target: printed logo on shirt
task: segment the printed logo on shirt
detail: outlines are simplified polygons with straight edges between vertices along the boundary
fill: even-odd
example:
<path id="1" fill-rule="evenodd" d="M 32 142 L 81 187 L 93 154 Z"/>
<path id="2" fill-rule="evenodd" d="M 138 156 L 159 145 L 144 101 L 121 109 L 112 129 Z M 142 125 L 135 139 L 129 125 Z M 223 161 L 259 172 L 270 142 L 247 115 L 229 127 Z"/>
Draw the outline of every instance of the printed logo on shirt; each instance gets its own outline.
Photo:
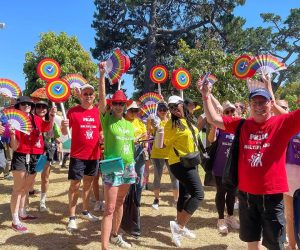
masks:
<path id="1" fill-rule="evenodd" d="M 93 138 L 93 130 L 89 129 L 91 130 L 87 130 L 85 135 L 87 140 L 92 140 Z"/>
<path id="2" fill-rule="evenodd" d="M 260 167 L 258 166 L 262 167 L 262 159 L 263 153 L 254 153 L 249 160 L 251 167 Z"/>
<path id="3" fill-rule="evenodd" d="M 91 117 L 84 117 L 83 120 L 85 122 L 95 122 L 95 119 Z"/>

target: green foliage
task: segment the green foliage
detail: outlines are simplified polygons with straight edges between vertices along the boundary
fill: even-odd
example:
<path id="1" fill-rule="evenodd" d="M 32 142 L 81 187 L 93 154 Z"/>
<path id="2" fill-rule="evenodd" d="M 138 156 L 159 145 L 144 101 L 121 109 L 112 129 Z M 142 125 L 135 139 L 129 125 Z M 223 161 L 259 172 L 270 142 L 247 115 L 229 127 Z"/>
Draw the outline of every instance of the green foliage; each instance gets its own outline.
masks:
<path id="1" fill-rule="evenodd" d="M 23 69 L 26 76 L 26 85 L 24 93 L 25 95 L 29 95 L 37 89 L 41 87 L 45 86 L 46 82 L 40 79 L 36 72 L 37 65 L 43 58 L 51 58 L 57 61 L 61 67 L 61 77 L 62 77 L 68 74 L 75 73 L 81 74 L 91 84 L 97 86 L 97 80 L 95 76 L 97 69 L 96 64 L 92 62 L 88 52 L 86 52 L 78 42 L 77 37 L 70 37 L 65 33 L 63 32 L 57 35 L 53 32 L 49 32 L 47 33 L 42 33 L 39 42 L 37 43 L 33 52 L 27 52 L 25 56 L 25 61 Z M 73 95 L 66 104 L 66 107 L 72 106 L 76 101 Z"/>
<path id="2" fill-rule="evenodd" d="M 288 83 L 285 85 L 279 88 L 277 92 L 276 93 L 276 99 L 284 99 L 288 101 L 290 110 L 294 110 L 298 108 L 299 108 L 299 104 L 296 101 L 299 99 L 300 95 L 300 91 L 299 82 L 294 82 L 292 83 Z"/>

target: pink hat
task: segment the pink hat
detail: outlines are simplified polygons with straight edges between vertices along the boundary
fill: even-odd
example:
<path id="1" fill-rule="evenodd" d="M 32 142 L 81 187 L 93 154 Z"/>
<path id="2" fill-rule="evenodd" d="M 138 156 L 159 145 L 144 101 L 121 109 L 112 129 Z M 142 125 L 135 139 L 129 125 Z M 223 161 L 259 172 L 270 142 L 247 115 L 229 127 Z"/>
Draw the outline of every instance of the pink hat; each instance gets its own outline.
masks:
<path id="1" fill-rule="evenodd" d="M 133 101 L 134 100 L 128 100 L 126 96 L 122 90 L 117 90 L 113 95 L 111 99 L 107 99 L 106 102 L 107 100 L 107 105 L 111 106 L 111 103 L 114 102 L 122 102 L 126 103 L 127 106 L 131 105 Z"/>

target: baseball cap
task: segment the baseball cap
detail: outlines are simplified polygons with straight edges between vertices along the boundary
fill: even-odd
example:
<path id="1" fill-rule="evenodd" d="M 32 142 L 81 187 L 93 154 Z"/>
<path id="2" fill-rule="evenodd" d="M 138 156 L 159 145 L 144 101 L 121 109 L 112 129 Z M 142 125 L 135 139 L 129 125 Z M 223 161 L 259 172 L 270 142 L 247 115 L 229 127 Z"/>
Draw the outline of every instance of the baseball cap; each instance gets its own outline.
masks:
<path id="1" fill-rule="evenodd" d="M 170 96 L 168 100 L 168 106 L 170 104 L 174 104 L 183 103 L 183 99 L 181 97 L 174 95 L 172 96 Z"/>
<path id="2" fill-rule="evenodd" d="M 127 110 L 132 109 L 139 109 L 139 107 L 136 102 L 137 101 L 133 101 L 127 108 Z"/>
<path id="3" fill-rule="evenodd" d="M 251 92 L 250 91 L 249 98 L 250 99 L 256 96 L 262 96 L 269 100 L 273 99 L 271 97 L 271 95 L 268 90 L 267 90 L 263 88 L 259 88 L 257 89 L 256 89 Z"/>
<path id="4" fill-rule="evenodd" d="M 93 86 L 89 84 L 86 84 L 81 87 L 81 91 L 87 89 L 92 89 L 94 92 L 95 90 Z"/>

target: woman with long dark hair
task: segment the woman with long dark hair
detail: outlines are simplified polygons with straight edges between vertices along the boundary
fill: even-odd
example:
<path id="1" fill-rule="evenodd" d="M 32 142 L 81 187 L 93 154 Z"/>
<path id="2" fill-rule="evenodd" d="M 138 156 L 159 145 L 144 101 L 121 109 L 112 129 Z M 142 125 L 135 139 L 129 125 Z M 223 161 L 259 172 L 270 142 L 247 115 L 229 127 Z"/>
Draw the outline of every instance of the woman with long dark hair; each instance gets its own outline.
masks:
<path id="1" fill-rule="evenodd" d="M 195 211 L 197 210 L 204 195 L 202 184 L 199 175 L 197 165 L 189 168 L 184 167 L 180 160 L 181 157 L 193 152 L 198 151 L 197 144 L 198 129 L 194 126 L 192 117 L 182 99 L 178 96 L 171 96 L 168 100 L 168 106 L 171 113 L 171 118 L 165 126 L 165 134 L 164 145 L 170 147 L 169 161 L 171 173 L 179 180 L 179 195 L 177 205 L 177 221 L 170 221 L 170 226 L 172 234 L 172 239 L 176 246 L 180 248 L 182 237 L 184 236 L 190 239 L 195 239 L 196 235 L 187 229 L 186 225 Z"/>

